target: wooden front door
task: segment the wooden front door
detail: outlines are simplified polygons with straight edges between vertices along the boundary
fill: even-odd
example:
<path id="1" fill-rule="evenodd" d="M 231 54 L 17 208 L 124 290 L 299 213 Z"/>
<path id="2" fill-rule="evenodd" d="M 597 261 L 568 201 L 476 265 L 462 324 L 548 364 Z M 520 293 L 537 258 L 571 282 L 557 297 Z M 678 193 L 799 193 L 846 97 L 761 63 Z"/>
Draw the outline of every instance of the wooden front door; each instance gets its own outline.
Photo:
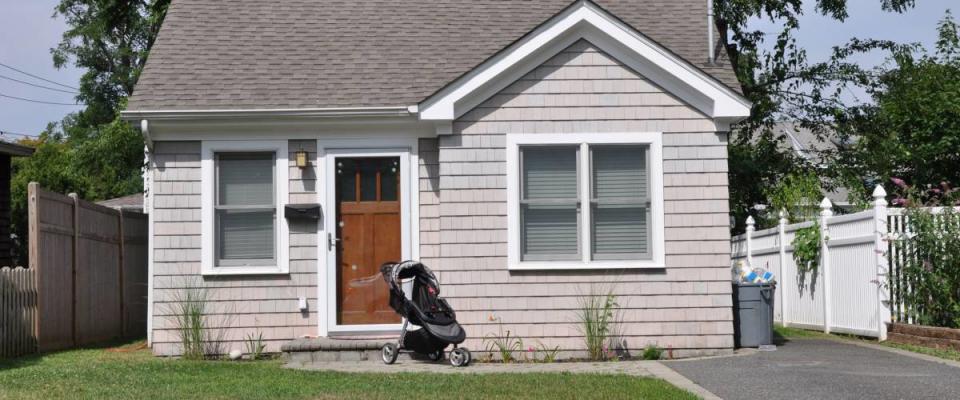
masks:
<path id="1" fill-rule="evenodd" d="M 401 319 L 389 306 L 389 290 L 379 271 L 381 264 L 390 261 L 401 261 L 401 247 L 400 161 L 398 157 L 378 157 L 374 158 L 339 158 L 335 159 L 336 171 L 336 221 L 338 242 L 337 255 L 337 324 L 342 325 L 387 324 L 399 323 Z"/>

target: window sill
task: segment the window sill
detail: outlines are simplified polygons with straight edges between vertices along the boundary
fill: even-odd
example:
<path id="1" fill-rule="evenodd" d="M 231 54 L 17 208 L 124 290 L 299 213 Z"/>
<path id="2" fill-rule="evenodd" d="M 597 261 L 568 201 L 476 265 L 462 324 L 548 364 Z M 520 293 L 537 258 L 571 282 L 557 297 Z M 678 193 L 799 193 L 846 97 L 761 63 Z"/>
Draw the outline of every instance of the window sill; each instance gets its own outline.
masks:
<path id="1" fill-rule="evenodd" d="M 657 262 L 652 260 L 616 261 L 610 261 L 593 261 L 589 262 L 575 261 L 536 261 L 512 263 L 508 266 L 508 270 L 514 271 L 533 270 L 597 270 L 620 269 L 664 269 L 666 265 L 662 262 Z"/>
<path id="2" fill-rule="evenodd" d="M 204 276 L 226 276 L 249 275 L 286 275 L 290 272 L 275 266 L 246 266 L 244 267 L 221 267 L 207 268 L 203 269 L 202 274 Z"/>

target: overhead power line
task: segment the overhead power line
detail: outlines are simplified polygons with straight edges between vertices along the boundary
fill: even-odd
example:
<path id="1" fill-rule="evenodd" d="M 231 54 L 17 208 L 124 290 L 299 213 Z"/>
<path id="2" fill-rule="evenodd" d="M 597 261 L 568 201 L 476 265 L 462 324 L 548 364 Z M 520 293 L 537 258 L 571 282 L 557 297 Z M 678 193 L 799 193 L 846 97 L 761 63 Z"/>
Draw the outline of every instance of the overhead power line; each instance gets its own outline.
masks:
<path id="1" fill-rule="evenodd" d="M 0 137 L 6 136 L 10 136 L 31 137 L 35 137 L 38 135 L 32 135 L 14 132 L 4 130 L 0 130 Z"/>
<path id="2" fill-rule="evenodd" d="M 30 73 L 2 63 L 0 65 L 9 69 L 31 77 L 37 79 L 50 83 L 60 86 L 75 90 L 80 90 L 76 87 L 72 86 L 53 81 Z"/>
<path id="3" fill-rule="evenodd" d="M 71 90 L 66 90 L 37 84 L 25 81 L 10 77 L 2 75 L 0 75 L 0 78 L 5 79 L 19 83 L 39 88 L 55 91 L 73 94 L 77 94 L 78 92 Z"/>
<path id="4" fill-rule="evenodd" d="M 23 101 L 44 104 L 56 105 L 73 106 L 83 106 L 86 104 L 78 103 L 71 103 L 55 102 L 25 98 L 14 96 L 7 95 L 0 92 L 0 97 L 8 98 Z"/>

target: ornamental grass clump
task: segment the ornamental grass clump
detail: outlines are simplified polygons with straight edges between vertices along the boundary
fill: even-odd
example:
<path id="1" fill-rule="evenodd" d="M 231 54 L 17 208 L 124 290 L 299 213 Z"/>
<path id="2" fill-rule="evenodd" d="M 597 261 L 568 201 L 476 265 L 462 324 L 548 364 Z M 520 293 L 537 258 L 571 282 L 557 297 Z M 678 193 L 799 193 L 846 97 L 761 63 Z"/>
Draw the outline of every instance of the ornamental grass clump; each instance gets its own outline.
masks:
<path id="1" fill-rule="evenodd" d="M 596 286 L 592 286 L 589 293 L 578 298 L 578 308 L 576 312 L 577 328 L 583 336 L 589 360 L 605 360 L 617 358 L 616 349 L 623 347 L 619 340 L 621 315 L 617 297 L 614 293 L 612 286 L 605 288 L 600 288 Z"/>
<path id="2" fill-rule="evenodd" d="M 222 327 L 230 326 L 232 312 L 223 312 L 222 317 L 218 319 L 211 315 L 211 295 L 208 289 L 201 282 L 191 281 L 186 284 L 184 288 L 172 291 L 172 300 L 168 306 L 169 319 L 173 325 L 181 346 L 182 358 L 188 360 L 202 360 L 212 356 L 217 356 L 225 353 L 223 346 L 225 341 L 225 332 Z"/>

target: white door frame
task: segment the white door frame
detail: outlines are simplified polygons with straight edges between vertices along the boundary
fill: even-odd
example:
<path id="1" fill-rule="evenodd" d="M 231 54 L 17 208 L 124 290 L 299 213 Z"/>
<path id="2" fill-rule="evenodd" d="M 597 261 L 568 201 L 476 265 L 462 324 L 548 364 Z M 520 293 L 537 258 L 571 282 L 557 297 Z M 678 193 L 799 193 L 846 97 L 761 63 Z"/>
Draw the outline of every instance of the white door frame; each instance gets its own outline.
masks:
<path id="1" fill-rule="evenodd" d="M 419 170 L 418 141 L 416 137 L 409 138 L 365 138 L 329 140 L 331 139 L 318 139 L 318 184 L 317 196 L 323 215 L 321 227 L 318 233 L 318 325 L 319 336 L 344 335 L 400 331 L 401 324 L 339 325 L 336 320 L 337 312 L 336 290 L 337 274 L 337 251 L 329 247 L 328 234 L 332 237 L 336 236 L 335 159 L 347 157 L 400 157 L 400 198 L 401 204 L 401 253 L 403 259 L 419 259 Z"/>

